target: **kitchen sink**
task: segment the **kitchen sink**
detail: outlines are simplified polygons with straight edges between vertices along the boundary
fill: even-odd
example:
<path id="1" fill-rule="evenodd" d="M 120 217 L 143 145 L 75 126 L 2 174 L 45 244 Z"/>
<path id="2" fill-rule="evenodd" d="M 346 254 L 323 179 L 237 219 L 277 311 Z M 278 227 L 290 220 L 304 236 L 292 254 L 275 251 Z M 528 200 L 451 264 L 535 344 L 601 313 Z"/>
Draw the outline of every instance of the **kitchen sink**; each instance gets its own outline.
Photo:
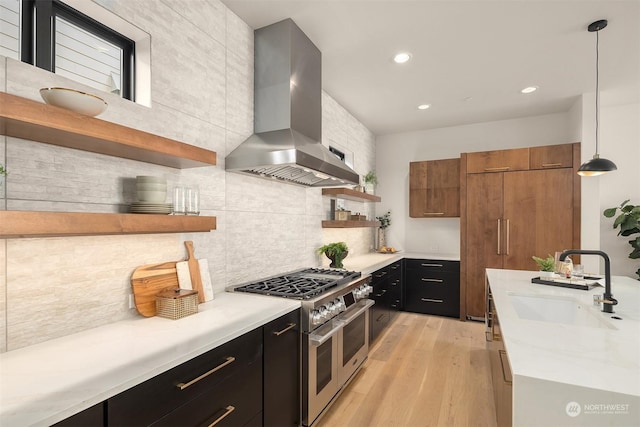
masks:
<path id="1" fill-rule="evenodd" d="M 613 329 L 617 329 L 611 324 L 605 320 L 599 311 L 571 297 L 538 295 L 516 294 L 509 294 L 512 304 L 518 316 L 523 319 L 565 324 L 583 327 Z"/>

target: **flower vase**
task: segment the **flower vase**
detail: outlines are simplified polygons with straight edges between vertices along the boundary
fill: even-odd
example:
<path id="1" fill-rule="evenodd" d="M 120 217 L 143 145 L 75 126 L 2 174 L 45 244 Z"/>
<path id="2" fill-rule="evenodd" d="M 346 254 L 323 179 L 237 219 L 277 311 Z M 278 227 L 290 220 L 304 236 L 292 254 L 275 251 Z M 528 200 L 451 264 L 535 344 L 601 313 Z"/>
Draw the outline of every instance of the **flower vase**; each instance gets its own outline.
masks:
<path id="1" fill-rule="evenodd" d="M 365 193 L 373 195 L 375 192 L 375 185 L 372 183 L 365 183 Z"/>
<path id="2" fill-rule="evenodd" d="M 378 243 L 377 247 L 379 251 L 379 249 L 386 246 L 386 240 L 385 229 L 383 228 L 378 228 L 378 239 L 377 237 Z"/>
<path id="3" fill-rule="evenodd" d="M 329 254 L 325 252 L 325 254 L 331 261 L 329 268 L 338 268 L 342 269 L 343 265 L 342 261 L 347 257 L 348 253 L 348 251 L 341 254 L 342 256 L 333 255 L 329 255 Z"/>

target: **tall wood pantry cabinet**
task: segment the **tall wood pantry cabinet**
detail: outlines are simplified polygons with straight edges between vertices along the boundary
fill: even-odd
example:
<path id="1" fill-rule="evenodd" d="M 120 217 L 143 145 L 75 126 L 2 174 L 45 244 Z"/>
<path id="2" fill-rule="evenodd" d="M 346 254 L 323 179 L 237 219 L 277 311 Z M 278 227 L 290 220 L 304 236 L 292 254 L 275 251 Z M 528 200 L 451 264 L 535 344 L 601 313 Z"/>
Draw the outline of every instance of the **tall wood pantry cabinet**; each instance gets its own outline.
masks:
<path id="1" fill-rule="evenodd" d="M 580 183 L 577 171 L 580 164 L 580 144 L 570 144 L 474 153 L 463 153 L 461 157 L 461 283 L 460 318 L 480 320 L 485 317 L 485 268 L 497 268 L 524 270 L 538 270 L 532 255 L 544 257 L 557 251 L 580 247 Z"/>

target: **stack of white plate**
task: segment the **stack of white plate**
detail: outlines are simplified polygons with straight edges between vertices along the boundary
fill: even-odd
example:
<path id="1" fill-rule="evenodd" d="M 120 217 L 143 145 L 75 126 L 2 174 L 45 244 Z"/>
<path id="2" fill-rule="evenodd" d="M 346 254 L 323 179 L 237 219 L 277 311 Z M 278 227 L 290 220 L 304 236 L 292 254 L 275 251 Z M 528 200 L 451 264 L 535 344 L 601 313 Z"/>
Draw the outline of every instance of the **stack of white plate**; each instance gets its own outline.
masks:
<path id="1" fill-rule="evenodd" d="M 159 203 L 139 202 L 135 202 L 131 204 L 131 213 L 150 214 L 168 214 L 172 213 L 172 203 Z"/>
<path id="2" fill-rule="evenodd" d="M 163 177 L 145 176 L 136 176 L 136 183 L 138 202 L 132 203 L 131 208 L 131 213 L 152 214 L 171 214 L 173 205 L 170 203 L 165 203 L 166 197 L 166 181 Z"/>

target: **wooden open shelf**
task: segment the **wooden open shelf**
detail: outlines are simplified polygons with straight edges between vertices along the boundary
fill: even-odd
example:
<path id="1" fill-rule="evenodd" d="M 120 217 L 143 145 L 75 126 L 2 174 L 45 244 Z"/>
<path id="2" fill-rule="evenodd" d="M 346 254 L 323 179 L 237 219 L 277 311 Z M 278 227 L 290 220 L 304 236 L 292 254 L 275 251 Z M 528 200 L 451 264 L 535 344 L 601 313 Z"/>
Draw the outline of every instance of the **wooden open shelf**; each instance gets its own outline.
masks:
<path id="1" fill-rule="evenodd" d="M 381 197 L 362 192 L 347 188 L 322 188 L 322 196 L 329 196 L 333 198 L 364 202 L 381 202 Z"/>
<path id="2" fill-rule="evenodd" d="M 216 165 L 216 152 L 95 118 L 73 112 L 69 110 L 45 104 L 6 93 L 0 91 L 0 134 L 64 147 L 156 164 L 181 169 Z"/>
<path id="3" fill-rule="evenodd" d="M 146 214 L 79 213 L 73 212 L 5 211 L 0 211 L 0 238 L 20 238 L 66 236 L 98 235 L 131 234 L 178 233 L 197 232 L 208 232 L 216 229 L 216 217 L 204 216 L 182 216 Z"/>
<path id="4" fill-rule="evenodd" d="M 324 220 L 322 223 L 322 228 L 344 228 L 367 227 L 379 227 L 381 222 L 377 221 L 345 220 L 340 221 Z"/>

